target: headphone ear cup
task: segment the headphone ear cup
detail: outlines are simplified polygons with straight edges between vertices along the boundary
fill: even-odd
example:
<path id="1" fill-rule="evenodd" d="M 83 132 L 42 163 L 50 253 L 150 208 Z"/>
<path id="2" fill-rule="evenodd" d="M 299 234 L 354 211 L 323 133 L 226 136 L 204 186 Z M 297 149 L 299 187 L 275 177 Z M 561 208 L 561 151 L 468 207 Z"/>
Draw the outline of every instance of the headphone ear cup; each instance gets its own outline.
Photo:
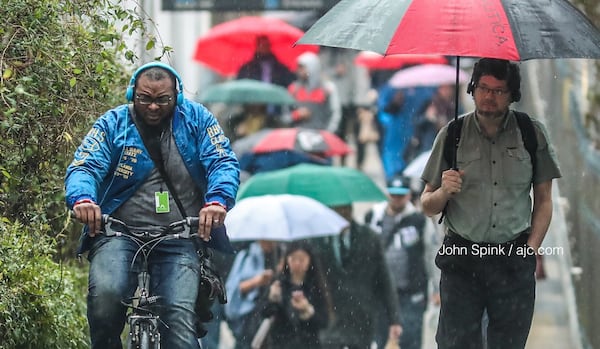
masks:
<path id="1" fill-rule="evenodd" d="M 469 94 L 473 95 L 474 89 L 474 84 L 472 80 L 471 80 L 468 85 L 467 88 L 467 94 Z"/>
<path id="2" fill-rule="evenodd" d="M 134 87 L 131 85 L 129 85 L 126 90 L 126 92 L 125 96 L 127 101 L 131 102 L 133 101 L 134 93 Z"/>
<path id="3" fill-rule="evenodd" d="M 184 92 L 180 91 L 177 93 L 176 104 L 179 105 L 183 104 L 184 96 L 183 97 L 183 93 Z"/>
<path id="4" fill-rule="evenodd" d="M 514 93 L 513 98 L 513 102 L 519 102 L 521 99 L 521 95 L 520 91 L 518 91 Z"/>

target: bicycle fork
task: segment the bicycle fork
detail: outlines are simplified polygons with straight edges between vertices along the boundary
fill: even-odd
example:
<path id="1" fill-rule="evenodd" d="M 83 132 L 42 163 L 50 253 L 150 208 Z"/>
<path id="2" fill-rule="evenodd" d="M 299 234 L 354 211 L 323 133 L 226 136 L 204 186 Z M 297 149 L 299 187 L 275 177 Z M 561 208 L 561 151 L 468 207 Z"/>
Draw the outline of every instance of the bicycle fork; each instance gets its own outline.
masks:
<path id="1" fill-rule="evenodd" d="M 150 285 L 150 276 L 147 271 L 143 271 L 138 274 L 138 288 L 136 292 L 139 293 L 137 304 L 134 304 L 133 311 L 129 317 L 129 327 L 131 346 L 133 348 L 144 348 L 160 349 L 160 334 L 158 329 L 159 323 L 159 316 L 152 313 L 148 307 L 157 302 L 159 298 L 158 296 L 149 296 L 148 292 Z"/>

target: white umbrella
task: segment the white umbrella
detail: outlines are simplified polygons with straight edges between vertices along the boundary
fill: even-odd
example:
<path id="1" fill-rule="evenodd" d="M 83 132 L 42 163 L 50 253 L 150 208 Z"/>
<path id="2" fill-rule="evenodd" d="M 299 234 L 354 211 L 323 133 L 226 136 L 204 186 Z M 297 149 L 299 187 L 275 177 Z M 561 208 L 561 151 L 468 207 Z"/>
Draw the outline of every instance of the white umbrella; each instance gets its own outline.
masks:
<path id="1" fill-rule="evenodd" d="M 403 173 L 404 176 L 412 178 L 420 178 L 424 170 L 428 160 L 431 154 L 431 150 L 423 152 L 411 161 L 404 170 Z"/>
<path id="2" fill-rule="evenodd" d="M 339 233 L 350 224 L 344 218 L 328 207 L 316 200 L 305 196 L 286 194 L 266 195 L 245 198 L 239 201 L 226 216 L 225 223 L 229 237 L 233 241 L 263 240 L 282 241 L 289 241 L 340 234 Z"/>

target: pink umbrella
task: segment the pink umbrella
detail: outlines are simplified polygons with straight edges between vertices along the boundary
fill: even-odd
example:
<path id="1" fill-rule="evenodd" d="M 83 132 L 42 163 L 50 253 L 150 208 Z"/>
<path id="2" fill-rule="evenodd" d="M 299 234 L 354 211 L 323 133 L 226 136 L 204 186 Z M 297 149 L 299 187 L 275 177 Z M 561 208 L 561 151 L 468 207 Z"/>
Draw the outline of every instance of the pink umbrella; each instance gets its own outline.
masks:
<path id="1" fill-rule="evenodd" d="M 382 55 L 378 53 L 370 51 L 361 51 L 355 58 L 355 64 L 364 66 L 372 70 L 387 69 L 400 69 L 406 65 L 421 64 L 443 64 L 449 62 L 444 56 L 438 55 L 405 54 Z"/>
<path id="2" fill-rule="evenodd" d="M 456 67 L 442 64 L 423 64 L 398 71 L 390 78 L 389 83 L 390 86 L 396 88 L 402 88 L 418 86 L 429 86 L 452 85 L 456 84 L 456 76 L 457 72 Z M 465 83 L 468 79 L 468 74 L 462 70 L 459 70 L 459 83 Z"/>

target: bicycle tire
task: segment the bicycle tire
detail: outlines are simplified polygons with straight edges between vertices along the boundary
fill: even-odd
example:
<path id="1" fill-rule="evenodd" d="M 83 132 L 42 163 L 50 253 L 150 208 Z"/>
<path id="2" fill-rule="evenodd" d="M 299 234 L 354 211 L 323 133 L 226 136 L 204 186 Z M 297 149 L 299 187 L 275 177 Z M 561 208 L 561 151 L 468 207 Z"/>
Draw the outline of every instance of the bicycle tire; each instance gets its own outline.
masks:
<path id="1" fill-rule="evenodd" d="M 140 343 L 139 348 L 142 349 L 153 349 L 151 346 L 152 342 L 151 341 L 151 336 L 150 336 L 148 327 L 147 326 L 143 326 L 143 327 L 140 334 Z"/>

